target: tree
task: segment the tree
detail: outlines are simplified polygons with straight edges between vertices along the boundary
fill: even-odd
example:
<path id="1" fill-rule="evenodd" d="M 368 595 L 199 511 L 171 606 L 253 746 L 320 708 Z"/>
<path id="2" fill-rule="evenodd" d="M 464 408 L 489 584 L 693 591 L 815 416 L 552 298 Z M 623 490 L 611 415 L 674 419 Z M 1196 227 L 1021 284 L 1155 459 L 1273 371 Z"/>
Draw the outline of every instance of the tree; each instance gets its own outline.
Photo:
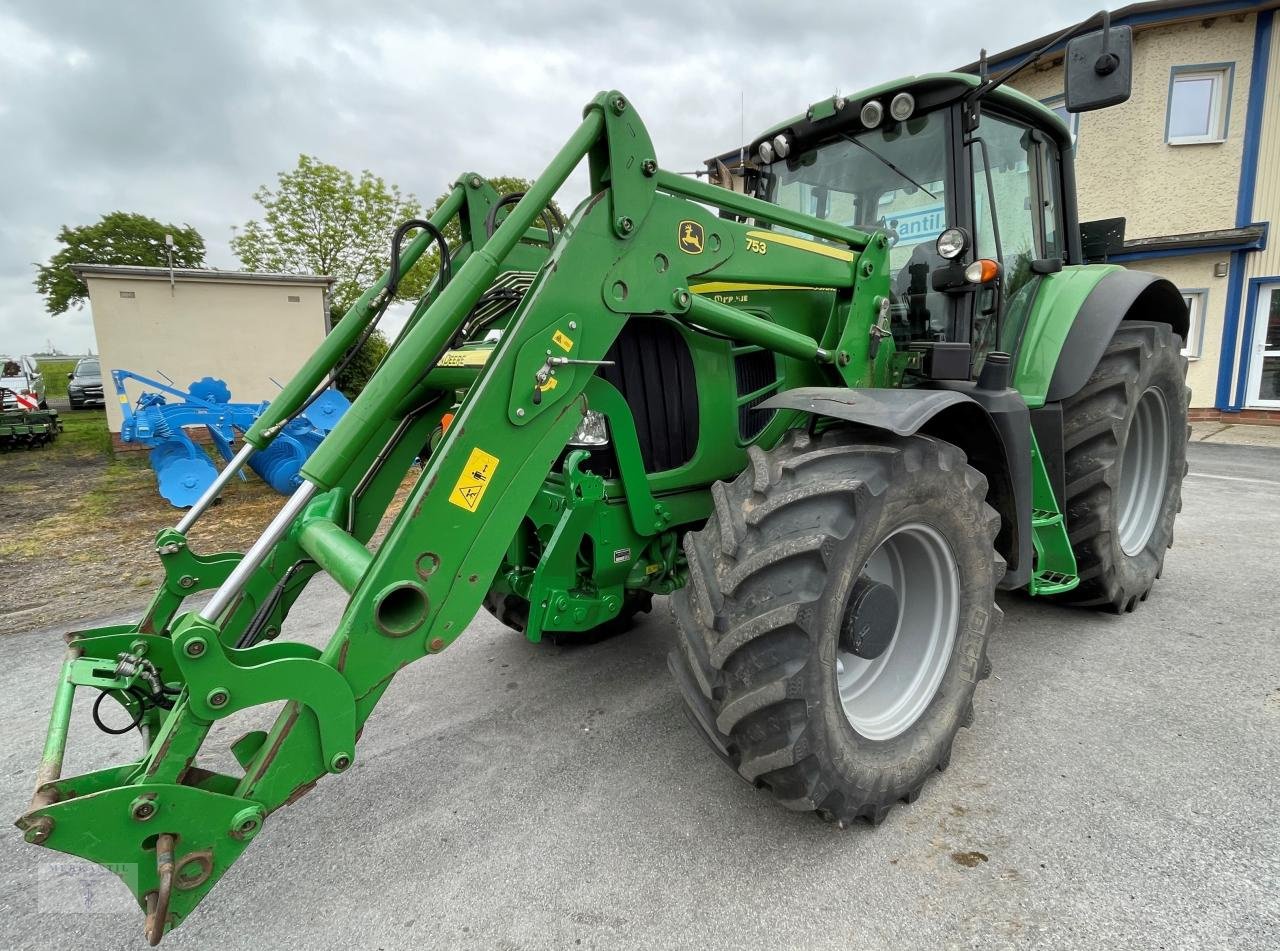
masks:
<path id="1" fill-rule="evenodd" d="M 77 264 L 168 266 L 169 258 L 164 236 L 173 235 L 173 262 L 174 267 L 199 267 L 204 265 L 205 245 L 202 237 L 193 227 L 165 224 L 141 214 L 114 212 L 103 216 L 96 224 L 77 227 L 62 226 L 57 239 L 64 246 L 44 265 L 37 265 L 36 287 L 44 297 L 48 313 L 56 315 L 66 312 L 71 305 L 82 306 L 88 289 L 71 271 L 71 266 Z"/>
<path id="2" fill-rule="evenodd" d="M 231 248 L 247 269 L 291 273 L 329 274 L 336 279 L 331 294 L 331 309 L 340 316 L 381 274 L 388 264 L 392 234 L 401 221 L 421 214 L 421 206 L 414 195 L 402 195 L 399 189 L 366 169 L 357 177 L 352 173 L 305 154 L 300 156 L 294 169 L 278 174 L 275 190 L 263 185 L 252 195 L 264 210 L 263 218 L 246 223 L 231 239 Z"/>

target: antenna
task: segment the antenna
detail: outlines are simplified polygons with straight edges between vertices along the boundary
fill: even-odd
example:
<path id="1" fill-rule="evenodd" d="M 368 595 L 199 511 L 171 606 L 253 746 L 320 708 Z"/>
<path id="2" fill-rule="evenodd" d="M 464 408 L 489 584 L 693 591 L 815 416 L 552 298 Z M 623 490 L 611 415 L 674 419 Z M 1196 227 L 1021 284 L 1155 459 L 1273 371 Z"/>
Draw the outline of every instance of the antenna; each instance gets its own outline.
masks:
<path id="1" fill-rule="evenodd" d="M 739 175 L 744 179 L 744 193 L 745 191 L 745 93 L 744 89 L 740 87 L 740 136 Z"/>

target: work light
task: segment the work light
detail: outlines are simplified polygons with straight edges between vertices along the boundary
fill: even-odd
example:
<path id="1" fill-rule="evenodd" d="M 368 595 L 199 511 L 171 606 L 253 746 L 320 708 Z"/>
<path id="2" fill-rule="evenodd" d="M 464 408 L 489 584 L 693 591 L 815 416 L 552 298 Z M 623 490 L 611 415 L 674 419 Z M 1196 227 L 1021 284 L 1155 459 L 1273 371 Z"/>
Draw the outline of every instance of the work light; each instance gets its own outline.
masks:
<path id="1" fill-rule="evenodd" d="M 893 119 L 900 121 L 905 121 L 913 114 L 915 106 L 915 101 L 913 96 L 907 92 L 901 92 L 893 97 L 890 106 L 890 113 Z"/>
<path id="2" fill-rule="evenodd" d="M 861 123 L 868 128 L 873 128 L 879 125 L 883 117 L 883 107 L 879 101 L 872 100 L 865 103 L 862 108 L 860 114 Z"/>
<path id="3" fill-rule="evenodd" d="M 606 418 L 603 413 L 595 410 L 587 410 L 580 425 L 569 441 L 569 445 L 577 447 L 599 447 L 609 444 L 609 438 Z"/>
<path id="4" fill-rule="evenodd" d="M 774 138 L 773 143 L 773 149 L 778 159 L 785 159 L 789 154 L 791 149 L 789 141 L 785 135 L 781 134 Z"/>
<path id="5" fill-rule="evenodd" d="M 774 158 L 774 150 L 772 145 L 767 141 L 760 143 L 758 150 L 759 160 L 765 164 L 769 164 L 773 162 Z"/>
<path id="6" fill-rule="evenodd" d="M 959 257 L 966 250 L 968 243 L 968 237 L 962 228 L 948 228 L 941 233 L 937 239 L 935 247 L 938 255 L 947 260 L 953 260 Z"/>

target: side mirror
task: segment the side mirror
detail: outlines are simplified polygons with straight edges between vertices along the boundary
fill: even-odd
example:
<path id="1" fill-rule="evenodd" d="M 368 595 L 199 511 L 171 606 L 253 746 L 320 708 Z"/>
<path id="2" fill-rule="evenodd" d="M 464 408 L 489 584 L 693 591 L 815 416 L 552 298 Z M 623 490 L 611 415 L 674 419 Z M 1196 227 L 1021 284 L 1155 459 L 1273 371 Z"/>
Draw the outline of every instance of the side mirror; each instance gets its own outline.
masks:
<path id="1" fill-rule="evenodd" d="M 1132 32 L 1129 26 L 1119 26 L 1080 36 L 1068 42 L 1065 57 L 1065 107 L 1069 113 L 1080 113 L 1123 103 L 1129 99 L 1132 91 Z"/>
<path id="2" fill-rule="evenodd" d="M 72 380 L 75 376 L 75 372 L 68 372 L 67 377 L 68 380 Z"/>

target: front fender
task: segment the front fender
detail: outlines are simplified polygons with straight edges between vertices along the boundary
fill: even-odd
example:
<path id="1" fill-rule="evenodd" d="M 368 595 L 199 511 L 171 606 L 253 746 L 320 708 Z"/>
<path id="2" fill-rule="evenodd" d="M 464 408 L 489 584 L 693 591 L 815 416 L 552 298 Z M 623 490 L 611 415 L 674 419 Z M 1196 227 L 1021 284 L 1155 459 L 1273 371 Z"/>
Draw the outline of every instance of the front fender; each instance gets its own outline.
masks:
<path id="1" fill-rule="evenodd" d="M 970 465 L 982 472 L 988 480 L 988 501 L 1001 516 L 1001 528 L 995 544 L 1008 566 L 1000 587 L 1017 588 L 1028 582 L 1033 566 L 1032 545 L 1030 420 L 1027 406 L 1015 390 L 982 390 L 965 381 L 939 381 L 934 388 L 882 389 L 852 389 L 840 387 L 802 387 L 781 393 L 760 404 L 763 409 L 790 409 L 849 422 L 903 436 L 921 433 L 947 441 L 964 451 Z"/>
<path id="2" fill-rule="evenodd" d="M 911 436 L 941 411 L 955 404 L 974 401 L 963 393 L 945 390 L 903 389 L 853 389 L 842 387 L 799 387 L 778 394 L 760 404 L 760 409 L 791 409 L 834 418 L 892 432 L 900 436 Z"/>

